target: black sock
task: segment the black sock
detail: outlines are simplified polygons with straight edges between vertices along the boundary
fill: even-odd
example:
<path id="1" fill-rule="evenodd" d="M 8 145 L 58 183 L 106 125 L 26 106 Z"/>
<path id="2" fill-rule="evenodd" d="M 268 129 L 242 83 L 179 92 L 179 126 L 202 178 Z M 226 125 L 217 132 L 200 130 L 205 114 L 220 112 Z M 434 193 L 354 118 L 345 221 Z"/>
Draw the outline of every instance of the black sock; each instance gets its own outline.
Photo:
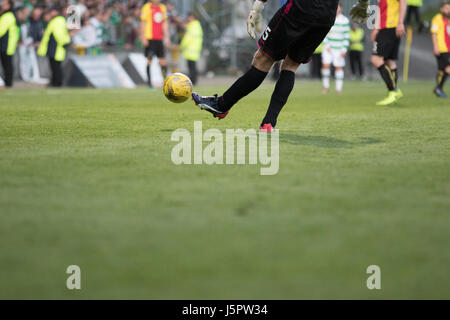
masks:
<path id="1" fill-rule="evenodd" d="M 148 86 L 152 86 L 151 77 L 151 66 L 149 65 L 147 65 L 146 70 L 148 78 Z"/>
<path id="2" fill-rule="evenodd" d="M 437 87 L 441 90 L 443 90 L 444 85 L 448 77 L 448 73 L 445 71 L 439 71 L 439 73 L 437 79 L 438 86 Z"/>
<path id="3" fill-rule="evenodd" d="M 286 70 L 282 70 L 279 77 L 272 95 L 269 107 L 265 117 L 261 125 L 270 123 L 274 128 L 276 125 L 278 116 L 280 112 L 286 103 L 291 92 L 294 86 L 295 80 L 295 73 L 291 71 Z"/>
<path id="4" fill-rule="evenodd" d="M 224 111 L 228 110 L 241 99 L 259 87 L 264 80 L 268 73 L 259 70 L 252 66 L 250 70 L 237 80 L 219 99 L 219 108 Z"/>
<path id="5" fill-rule="evenodd" d="M 399 77 L 397 69 L 392 69 L 391 71 L 394 76 L 394 81 L 395 89 L 399 88 L 398 87 L 398 79 Z"/>
<path id="6" fill-rule="evenodd" d="M 165 79 L 167 75 L 167 68 L 168 70 L 167 66 L 162 66 L 161 69 L 164 80 Z"/>
<path id="7" fill-rule="evenodd" d="M 392 72 L 390 68 L 385 64 L 382 65 L 382 66 L 378 68 L 379 71 L 382 78 L 386 84 L 387 87 L 389 91 L 391 91 L 395 90 L 395 77 Z"/>

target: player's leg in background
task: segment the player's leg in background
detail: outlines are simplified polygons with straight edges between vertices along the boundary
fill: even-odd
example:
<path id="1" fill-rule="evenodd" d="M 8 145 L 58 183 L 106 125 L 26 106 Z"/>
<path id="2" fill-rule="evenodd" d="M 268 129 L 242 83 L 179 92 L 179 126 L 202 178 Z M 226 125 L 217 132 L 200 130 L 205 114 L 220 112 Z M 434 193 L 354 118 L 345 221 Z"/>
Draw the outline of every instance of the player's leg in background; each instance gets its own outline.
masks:
<path id="1" fill-rule="evenodd" d="M 389 92 L 387 97 L 375 103 L 380 106 L 387 106 L 397 102 L 402 96 L 401 91 L 396 91 L 396 84 L 395 75 L 392 71 L 390 67 L 395 67 L 395 64 L 390 63 L 382 57 L 377 55 L 373 55 L 371 60 L 373 65 L 379 70 L 381 76 L 387 87 Z"/>
<path id="2" fill-rule="evenodd" d="M 371 61 L 375 68 L 377 68 L 379 72 L 389 91 L 394 91 L 395 89 L 395 76 L 390 68 L 385 62 L 384 58 L 380 56 L 376 55 L 372 55 Z"/>
<path id="3" fill-rule="evenodd" d="M 342 93 L 344 82 L 344 78 L 345 76 L 343 67 L 339 66 L 340 67 L 335 67 L 336 86 L 336 90 L 339 94 Z"/>
<path id="4" fill-rule="evenodd" d="M 443 90 L 445 83 L 450 73 L 450 65 L 447 65 L 446 67 L 444 76 L 440 84 L 442 90 Z"/>
<path id="5" fill-rule="evenodd" d="M 330 87 L 331 69 L 331 65 L 329 64 L 323 64 L 322 67 L 322 80 L 323 88 L 322 93 L 324 94 L 328 93 Z"/>
<path id="6" fill-rule="evenodd" d="M 284 106 L 287 102 L 288 98 L 292 91 L 294 87 L 295 81 L 295 74 L 297 70 L 300 65 L 300 63 L 294 61 L 287 55 L 281 66 L 280 76 L 277 82 L 273 93 L 271 99 L 269 107 L 267 112 L 261 124 L 261 128 L 262 127 L 269 124 L 274 128 L 276 125 L 278 116 Z"/>
<path id="7" fill-rule="evenodd" d="M 333 54 L 333 63 L 335 68 L 336 88 L 337 93 L 340 94 L 342 93 L 344 83 L 344 79 L 345 75 L 344 72 L 346 53 L 339 51 L 334 51 Z"/>
<path id="8" fill-rule="evenodd" d="M 270 57 L 264 54 L 260 48 L 255 54 L 253 59 L 252 66 L 246 73 L 237 80 L 234 83 L 219 99 L 219 108 L 223 111 L 227 111 L 241 99 L 257 89 L 265 79 L 275 61 Z"/>
<path id="9" fill-rule="evenodd" d="M 434 92 L 438 97 L 442 97 L 443 98 L 447 97 L 443 90 L 446 81 L 450 72 L 450 65 L 448 65 L 444 68 L 443 66 L 440 66 L 440 70 L 439 68 L 436 82 L 437 80 L 437 85 L 434 91 Z"/>

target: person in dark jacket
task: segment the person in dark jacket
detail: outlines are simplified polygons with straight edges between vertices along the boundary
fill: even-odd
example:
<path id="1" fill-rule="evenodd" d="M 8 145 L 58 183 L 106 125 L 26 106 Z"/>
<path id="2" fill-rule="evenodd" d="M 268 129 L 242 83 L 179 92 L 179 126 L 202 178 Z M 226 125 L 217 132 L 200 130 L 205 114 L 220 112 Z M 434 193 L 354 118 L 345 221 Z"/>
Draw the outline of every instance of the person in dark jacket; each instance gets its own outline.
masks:
<path id="1" fill-rule="evenodd" d="M 40 42 L 42 38 L 44 31 L 44 24 L 42 19 L 43 9 L 40 7 L 35 7 L 32 11 L 31 16 L 29 20 L 29 33 L 34 45 L 37 46 Z"/>

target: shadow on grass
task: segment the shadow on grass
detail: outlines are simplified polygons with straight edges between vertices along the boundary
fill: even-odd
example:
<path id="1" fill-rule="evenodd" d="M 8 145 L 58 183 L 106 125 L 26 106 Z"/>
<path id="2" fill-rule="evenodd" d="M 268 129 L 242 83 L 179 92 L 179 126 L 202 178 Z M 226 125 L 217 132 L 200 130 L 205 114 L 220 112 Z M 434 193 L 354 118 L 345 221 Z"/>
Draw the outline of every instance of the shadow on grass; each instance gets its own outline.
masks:
<path id="1" fill-rule="evenodd" d="M 330 137 L 320 136 L 304 136 L 292 134 L 280 134 L 280 142 L 298 145 L 313 146 L 323 148 L 350 148 L 380 143 L 384 141 L 377 139 L 369 137 L 362 137 L 355 141 L 348 141 L 334 138 Z"/>

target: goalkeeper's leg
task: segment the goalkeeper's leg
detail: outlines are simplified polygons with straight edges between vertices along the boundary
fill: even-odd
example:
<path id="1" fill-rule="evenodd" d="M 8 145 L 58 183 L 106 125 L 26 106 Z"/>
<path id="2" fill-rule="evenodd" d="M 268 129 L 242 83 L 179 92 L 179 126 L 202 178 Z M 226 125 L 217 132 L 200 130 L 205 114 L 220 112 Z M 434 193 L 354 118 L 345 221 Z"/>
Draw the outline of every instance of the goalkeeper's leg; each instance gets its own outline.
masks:
<path id="1" fill-rule="evenodd" d="M 252 67 L 245 74 L 235 81 L 233 85 L 221 96 L 203 97 L 195 93 L 192 96 L 196 104 L 202 109 L 208 111 L 220 119 L 224 118 L 228 112 L 238 101 L 258 88 L 266 77 L 275 61 L 270 57 L 264 54 L 260 48 L 256 53 L 253 60 Z"/>
<path id="2" fill-rule="evenodd" d="M 282 64 L 281 68 L 281 72 L 271 99 L 269 107 L 265 117 L 261 124 L 261 128 L 265 130 L 269 131 L 276 126 L 278 116 L 284 106 L 287 102 L 289 96 L 293 89 L 295 81 L 295 74 L 300 64 L 294 61 L 287 55 Z M 270 125 L 270 128 L 267 127 Z"/>

